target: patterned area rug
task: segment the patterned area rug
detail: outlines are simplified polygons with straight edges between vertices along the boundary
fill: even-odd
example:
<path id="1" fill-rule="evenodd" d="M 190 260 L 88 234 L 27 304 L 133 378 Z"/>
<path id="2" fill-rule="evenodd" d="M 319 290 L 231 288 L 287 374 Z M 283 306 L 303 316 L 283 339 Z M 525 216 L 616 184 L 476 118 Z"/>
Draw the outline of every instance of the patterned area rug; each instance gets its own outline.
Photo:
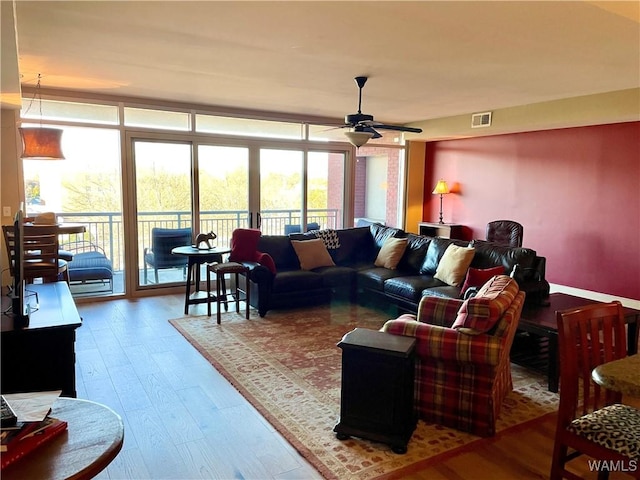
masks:
<path id="1" fill-rule="evenodd" d="M 475 441 L 483 441 L 479 437 L 420 421 L 409 443 L 407 454 L 397 455 L 386 445 L 356 438 L 343 441 L 337 439 L 333 430 L 340 413 L 341 351 L 336 345 L 345 334 L 356 327 L 379 329 L 389 316 L 381 312 L 354 305 L 334 305 L 283 311 L 271 311 L 262 319 L 252 309 L 250 321 L 234 313 L 224 313 L 221 326 L 216 324 L 215 317 L 187 317 L 170 321 L 211 364 L 226 377 L 253 406 L 327 479 L 362 479 L 399 478 L 434 461 L 435 457 L 465 447 Z M 538 418 L 557 409 L 558 396 L 547 391 L 544 378 L 514 365 L 514 391 L 505 399 L 497 426 L 498 433 Z"/>

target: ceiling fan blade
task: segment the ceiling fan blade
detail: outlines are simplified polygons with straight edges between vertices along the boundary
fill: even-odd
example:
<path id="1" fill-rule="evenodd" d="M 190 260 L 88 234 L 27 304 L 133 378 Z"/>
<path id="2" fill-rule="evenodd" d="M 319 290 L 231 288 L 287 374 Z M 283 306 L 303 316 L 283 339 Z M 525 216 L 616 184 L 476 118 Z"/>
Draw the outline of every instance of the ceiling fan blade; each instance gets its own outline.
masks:
<path id="1" fill-rule="evenodd" d="M 372 140 L 373 139 L 381 138 L 383 136 L 372 127 L 370 126 L 364 126 L 362 129 L 362 131 L 368 132 L 373 134 Z"/>
<path id="2" fill-rule="evenodd" d="M 422 133 L 422 129 L 418 128 L 401 126 L 397 125 L 375 124 L 375 127 L 379 129 L 393 130 L 398 131 L 408 132 L 415 133 Z"/>

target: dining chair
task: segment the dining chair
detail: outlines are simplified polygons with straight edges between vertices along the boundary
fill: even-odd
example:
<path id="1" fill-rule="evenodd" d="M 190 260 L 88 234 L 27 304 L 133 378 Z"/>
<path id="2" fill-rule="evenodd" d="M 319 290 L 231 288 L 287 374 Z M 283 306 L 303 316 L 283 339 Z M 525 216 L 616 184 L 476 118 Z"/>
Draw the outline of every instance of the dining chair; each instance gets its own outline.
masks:
<path id="1" fill-rule="evenodd" d="M 620 403 L 622 394 L 602 388 L 591 380 L 591 372 L 598 365 L 627 356 L 625 323 L 622 305 L 618 302 L 593 304 L 570 310 L 558 311 L 556 315 L 558 327 L 560 368 L 560 399 L 550 478 L 554 480 L 564 478 L 576 480 L 582 478 L 567 469 L 567 462 L 581 455 L 586 455 L 597 461 L 591 465 L 600 465 L 598 478 L 607 478 L 610 469 L 623 470 L 640 479 L 640 410 Z"/>
<path id="2" fill-rule="evenodd" d="M 53 282 L 58 281 L 60 277 L 68 283 L 68 262 L 59 258 L 58 228 L 54 225 L 23 225 L 23 246 L 24 254 L 23 263 L 24 277 L 27 282 L 31 283 L 38 278 L 42 278 L 43 282 Z M 11 274 L 14 275 L 15 234 L 13 225 L 3 225 L 3 233 L 7 249 Z"/>

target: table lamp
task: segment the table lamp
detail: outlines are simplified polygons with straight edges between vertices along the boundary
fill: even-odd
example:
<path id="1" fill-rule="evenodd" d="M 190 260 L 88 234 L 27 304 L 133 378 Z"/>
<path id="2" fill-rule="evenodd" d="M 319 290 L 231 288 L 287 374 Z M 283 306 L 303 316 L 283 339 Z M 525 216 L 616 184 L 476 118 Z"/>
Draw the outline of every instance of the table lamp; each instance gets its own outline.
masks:
<path id="1" fill-rule="evenodd" d="M 440 194 L 440 202 L 439 223 L 443 225 L 443 212 L 442 203 L 443 195 L 450 193 L 449 187 L 444 179 L 440 179 L 437 183 L 432 193 L 433 194 Z"/>

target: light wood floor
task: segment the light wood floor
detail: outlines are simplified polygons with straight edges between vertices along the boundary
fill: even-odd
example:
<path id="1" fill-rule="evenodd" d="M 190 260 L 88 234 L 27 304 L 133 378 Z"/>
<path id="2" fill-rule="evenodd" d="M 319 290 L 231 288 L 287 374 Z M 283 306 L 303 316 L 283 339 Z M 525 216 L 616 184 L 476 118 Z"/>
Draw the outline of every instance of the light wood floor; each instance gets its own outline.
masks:
<path id="1" fill-rule="evenodd" d="M 77 396 L 108 405 L 122 416 L 125 424 L 125 441 L 122 451 L 110 466 L 100 474 L 99 479 L 313 479 L 322 478 L 189 343 L 168 323 L 167 319 L 183 317 L 183 297 L 178 294 L 134 300 L 118 300 L 77 304 L 84 325 L 77 330 Z M 548 479 L 555 426 L 555 418 L 547 418 L 522 431 L 483 441 L 474 449 L 429 467 L 410 477 L 418 479 Z M 574 468 L 586 478 L 597 478 L 590 473 L 585 459 L 576 459 Z M 191 306 L 190 315 L 206 315 L 206 305 Z M 612 479 L 629 477 L 612 475 Z"/>

